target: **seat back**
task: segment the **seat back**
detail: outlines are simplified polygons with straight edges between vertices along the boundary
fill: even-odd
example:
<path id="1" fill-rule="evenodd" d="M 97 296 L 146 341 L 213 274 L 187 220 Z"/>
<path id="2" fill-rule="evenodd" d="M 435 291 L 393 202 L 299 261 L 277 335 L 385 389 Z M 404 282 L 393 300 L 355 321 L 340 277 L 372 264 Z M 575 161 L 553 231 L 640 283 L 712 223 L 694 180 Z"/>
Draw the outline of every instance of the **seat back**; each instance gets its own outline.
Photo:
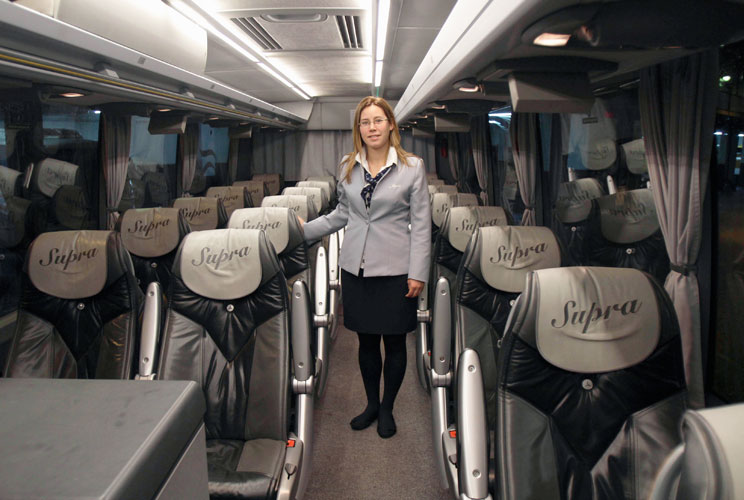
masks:
<path id="1" fill-rule="evenodd" d="M 315 181 L 307 180 L 305 181 L 300 181 L 297 183 L 297 187 L 309 188 L 319 188 L 323 191 L 323 195 L 327 201 L 329 206 L 335 201 L 335 191 L 331 183 L 326 181 Z"/>
<path id="2" fill-rule="evenodd" d="M 48 198 L 52 198 L 57 190 L 61 187 L 67 185 L 82 186 L 83 182 L 82 170 L 76 165 L 63 161 L 51 158 L 46 158 L 33 165 L 30 186 L 33 192 L 40 193 Z"/>
<path id="3" fill-rule="evenodd" d="M 170 289 L 158 373 L 159 379 L 192 380 L 198 383 L 204 392 L 207 405 L 205 420 L 207 439 L 247 440 L 260 438 L 286 440 L 287 434 L 289 398 L 289 298 L 285 279 L 271 244 L 263 231 L 244 229 L 224 229 L 188 233 L 182 242 L 175 259 Z"/>
<path id="4" fill-rule="evenodd" d="M 471 206 L 476 207 L 480 205 L 479 199 L 477 195 L 473 193 L 456 193 L 455 198 L 455 206 Z"/>
<path id="5" fill-rule="evenodd" d="M 39 235 L 30 245 L 23 275 L 21 304 L 6 371 L 7 376 L 17 377 L 68 378 L 97 378 L 130 379 L 134 373 L 141 292 L 137 287 L 131 260 L 123 246 L 119 234 L 111 231 L 61 231 Z"/>
<path id="6" fill-rule="evenodd" d="M 265 197 L 262 203 L 262 207 L 283 207 L 292 209 L 296 215 L 300 217 L 305 221 L 309 221 L 318 217 L 315 203 L 307 196 L 303 195 L 277 195 Z"/>
<path id="7" fill-rule="evenodd" d="M 457 187 L 453 185 L 437 184 L 431 184 L 431 182 L 428 186 L 428 190 L 431 195 L 435 193 L 444 193 L 453 195 L 457 194 Z"/>
<path id="8" fill-rule="evenodd" d="M 225 208 L 228 219 L 232 213 L 236 209 L 252 207 L 252 201 L 247 191 L 244 186 L 213 186 L 208 189 L 205 196 L 210 197 L 217 198 L 221 200 Z"/>
<path id="9" fill-rule="evenodd" d="M 489 421 L 494 421 L 496 392 L 495 379 L 499 349 L 507 319 L 518 296 L 524 291 L 525 277 L 532 270 L 559 267 L 566 264 L 564 254 L 558 241 L 550 229 L 543 227 L 511 226 L 479 227 L 473 234 L 465 250 L 457 279 L 455 301 L 455 357 L 456 361 L 464 348 L 475 349 L 480 357 L 484 377 Z"/>
<path id="10" fill-rule="evenodd" d="M 427 174 L 427 184 L 431 186 L 438 186 L 445 185 L 445 180 L 429 176 L 432 174 Z"/>
<path id="11" fill-rule="evenodd" d="M 646 274 L 634 269 L 570 267 L 535 271 L 528 276 L 524 292 L 513 311 L 503 339 L 499 358 L 497 420 L 495 427 L 496 489 L 501 499 L 558 498 L 647 498 L 655 475 L 667 453 L 679 443 L 679 421 L 685 408 L 687 396 L 679 329 L 673 305 L 662 287 Z"/>
<path id="12" fill-rule="evenodd" d="M 307 177 L 306 181 L 319 181 L 326 182 L 330 183 L 332 194 L 333 192 L 335 197 L 335 194 L 337 186 L 337 180 L 334 176 L 328 175 L 323 176 L 311 176 Z"/>
<path id="13" fill-rule="evenodd" d="M 444 221 L 445 215 L 450 208 L 456 206 L 456 196 L 453 194 L 434 192 L 430 197 L 432 220 L 432 227 L 431 231 L 432 237 L 432 242 L 435 242 L 441 226 Z"/>
<path id="14" fill-rule="evenodd" d="M 191 231 L 196 231 L 225 228 L 228 218 L 223 202 L 219 198 L 211 197 L 185 197 L 174 200 L 173 207 L 178 208 L 189 225 Z"/>
<path id="15" fill-rule="evenodd" d="M 563 183 L 559 186 L 558 195 L 554 208 L 553 229 L 566 250 L 567 256 L 572 265 L 582 265 L 586 263 L 585 249 L 585 241 L 589 228 L 588 221 L 592 212 L 593 200 L 605 195 L 600 182 L 593 178 L 585 178 Z"/>
<path id="16" fill-rule="evenodd" d="M 288 289 L 291 289 L 292 285 L 297 279 L 301 279 L 309 285 L 313 283 L 310 263 L 308 246 L 305 241 L 301 226 L 295 212 L 289 208 L 283 207 L 261 207 L 235 210 L 229 220 L 227 227 L 237 229 L 254 229 L 263 230 L 274 248 L 279 260 L 282 271 L 287 279 Z"/>
<path id="17" fill-rule="evenodd" d="M 138 284 L 144 293 L 149 283 L 156 281 L 160 283 L 163 290 L 167 290 L 170 281 L 171 271 L 177 249 L 181 241 L 190 230 L 183 214 L 178 208 L 148 208 L 144 209 L 131 209 L 124 213 L 117 223 L 117 229 L 120 233 L 123 244 L 131 256 Z"/>
<path id="18" fill-rule="evenodd" d="M 283 187 L 283 182 L 281 174 L 255 174 L 252 176 L 252 180 L 258 180 L 263 181 L 266 185 L 270 196 L 271 195 L 278 195 L 281 191 Z"/>
<path id="19" fill-rule="evenodd" d="M 316 211 L 320 214 L 325 213 L 329 207 L 329 201 L 325 194 L 325 191 L 319 187 L 285 187 L 282 192 L 283 195 L 300 195 L 307 196 L 314 203 Z"/>
<path id="20" fill-rule="evenodd" d="M 652 194 L 650 189 L 638 189 L 601 197 L 596 199 L 589 233 L 586 240 L 586 260 L 589 265 L 633 268 L 646 271 L 663 283 L 669 271 L 669 261 L 660 227 Z"/>
<path id="21" fill-rule="evenodd" d="M 260 207 L 264 197 L 269 195 L 268 187 L 262 180 L 247 180 L 245 181 L 237 181 L 233 182 L 232 186 L 243 186 L 246 190 L 252 201 L 252 207 Z"/>

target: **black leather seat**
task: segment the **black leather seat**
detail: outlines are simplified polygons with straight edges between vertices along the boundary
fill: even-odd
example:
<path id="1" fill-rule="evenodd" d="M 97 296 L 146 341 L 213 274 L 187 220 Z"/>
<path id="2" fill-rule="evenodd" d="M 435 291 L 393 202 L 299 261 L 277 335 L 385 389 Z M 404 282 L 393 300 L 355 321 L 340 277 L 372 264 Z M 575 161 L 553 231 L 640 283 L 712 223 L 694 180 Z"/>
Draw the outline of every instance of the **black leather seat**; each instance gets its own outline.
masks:
<path id="1" fill-rule="evenodd" d="M 7 376 L 17 377 L 130 379 L 135 374 L 136 340 L 142 294 L 137 286 L 130 257 L 122 244 L 118 233 L 110 231 L 63 231 L 39 235 L 29 247 L 22 283 L 22 295 L 16 329 L 6 369 Z"/>
<path id="2" fill-rule="evenodd" d="M 559 187 L 558 194 L 553 213 L 553 221 L 552 228 L 563 245 L 571 265 L 585 265 L 587 260 L 585 254 L 586 250 L 585 241 L 590 226 L 588 222 L 592 211 L 592 200 L 605 195 L 600 183 L 595 178 L 586 178 L 563 183 Z"/>
<path id="3" fill-rule="evenodd" d="M 202 386 L 207 404 L 205 416 L 210 498 L 215 499 L 272 499 L 288 476 L 297 479 L 299 463 L 296 456 L 289 462 L 292 448 L 288 448 L 290 413 L 290 301 L 285 277 L 271 244 L 263 231 L 244 229 L 225 229 L 190 233 L 182 242 L 174 263 L 158 375 L 159 379 L 193 380 Z"/>
<path id="4" fill-rule="evenodd" d="M 680 335 L 674 308 L 664 289 L 647 274 L 633 269 L 573 267 L 538 271 L 528 274 L 525 290 L 514 309 L 502 341 L 497 374 L 497 422 L 492 428 L 494 436 L 496 481 L 493 493 L 502 499 L 591 498 L 647 498 L 655 476 L 666 454 L 680 442 L 679 424 L 687 399 Z M 474 364 L 461 362 L 462 373 L 478 371 Z M 469 470 L 461 470 L 460 481 L 469 481 Z M 486 383 L 492 377 L 484 372 Z"/>
<path id="5" fill-rule="evenodd" d="M 650 189 L 639 189 L 596 198 L 594 210 L 590 223 L 591 227 L 586 236 L 585 251 L 587 265 L 634 268 L 648 272 L 663 284 L 669 271 L 669 260 L 657 216 L 653 196 Z"/>
<path id="6" fill-rule="evenodd" d="M 226 226 L 228 218 L 223 202 L 219 198 L 211 197 L 185 197 L 174 200 L 173 207 L 179 209 L 185 218 L 190 227 L 191 231 L 195 231 L 215 229 L 220 229 Z"/>
<path id="7" fill-rule="evenodd" d="M 205 196 L 217 198 L 221 200 L 225 208 L 228 219 L 232 213 L 237 209 L 253 207 L 252 198 L 244 186 L 213 186 L 208 189 Z"/>
<path id="8" fill-rule="evenodd" d="M 247 180 L 243 181 L 237 181 L 233 182 L 232 186 L 243 186 L 249 194 L 252 203 L 251 207 L 260 207 L 264 197 L 269 195 L 269 191 L 266 183 L 260 180 Z"/>
<path id="9" fill-rule="evenodd" d="M 159 282 L 163 290 L 167 290 L 170 280 L 171 270 L 177 249 L 181 241 L 190 231 L 189 226 L 180 210 L 176 208 L 148 208 L 144 209 L 129 209 L 117 222 L 117 229 L 120 233 L 124 246 L 131 255 L 138 283 L 144 293 L 149 283 Z"/>

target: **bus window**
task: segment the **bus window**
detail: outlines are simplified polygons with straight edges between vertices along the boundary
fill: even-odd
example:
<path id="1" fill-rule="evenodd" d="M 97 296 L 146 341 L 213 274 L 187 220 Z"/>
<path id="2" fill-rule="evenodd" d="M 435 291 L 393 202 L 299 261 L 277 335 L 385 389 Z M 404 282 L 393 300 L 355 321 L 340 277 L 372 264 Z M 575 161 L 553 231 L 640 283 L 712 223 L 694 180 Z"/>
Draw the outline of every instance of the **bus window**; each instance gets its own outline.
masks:
<path id="1" fill-rule="evenodd" d="M 199 143 L 195 175 L 190 191 L 195 196 L 203 195 L 210 186 L 229 185 L 228 174 L 229 137 L 227 128 L 214 128 L 206 124 L 200 124 Z"/>
<path id="2" fill-rule="evenodd" d="M 133 116 L 131 123 L 130 155 L 126 181 L 119 208 L 120 214 L 131 208 L 138 208 L 162 206 L 169 206 L 170 200 L 176 197 L 176 155 L 178 138 L 176 134 L 154 135 L 149 133 L 149 117 Z"/>
<path id="3" fill-rule="evenodd" d="M 0 113 L 0 165 L 7 165 L 7 158 L 6 139 L 4 117 Z"/>

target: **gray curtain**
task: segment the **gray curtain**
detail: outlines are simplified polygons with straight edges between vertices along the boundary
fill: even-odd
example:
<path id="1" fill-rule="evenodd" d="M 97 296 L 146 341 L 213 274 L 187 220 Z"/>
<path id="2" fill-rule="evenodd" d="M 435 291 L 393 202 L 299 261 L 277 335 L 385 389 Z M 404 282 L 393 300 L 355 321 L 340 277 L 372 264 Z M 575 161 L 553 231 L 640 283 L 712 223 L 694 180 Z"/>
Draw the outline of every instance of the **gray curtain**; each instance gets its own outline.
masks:
<path id="1" fill-rule="evenodd" d="M 665 288 L 673 301 L 680 324 L 686 375 L 691 407 L 704 407 L 701 338 L 700 298 L 696 268 L 702 235 L 703 200 L 708 178 L 716 105 L 718 73 L 718 50 L 714 49 L 645 69 L 641 73 L 639 93 L 640 112 L 649 173 L 657 211 L 672 269 L 665 282 Z"/>
<path id="2" fill-rule="evenodd" d="M 181 180 L 181 185 L 184 196 L 188 196 L 188 193 L 191 188 L 195 174 L 197 161 L 199 153 L 199 125 L 195 123 L 187 125 L 185 133 L 181 135 L 179 143 L 180 153 L 179 158 L 182 163 L 180 167 L 182 175 Z"/>
<path id="3" fill-rule="evenodd" d="M 434 138 L 414 137 L 411 130 L 401 131 L 401 144 L 404 149 L 422 158 L 427 171 L 428 172 L 436 173 L 436 151 Z"/>
<path id="4" fill-rule="evenodd" d="M 131 116 L 110 115 L 103 113 L 101 121 L 103 132 L 103 170 L 106 188 L 107 218 L 107 229 L 113 229 L 119 216 L 117 209 L 121 200 L 126 180 L 131 138 Z"/>
<path id="5" fill-rule="evenodd" d="M 535 205 L 536 195 L 536 182 L 538 163 L 538 151 L 539 147 L 537 129 L 537 115 L 533 113 L 513 113 L 510 126 L 510 134 L 513 154 L 519 189 L 525 208 L 520 225 L 533 226 L 537 224 Z"/>
<path id="6" fill-rule="evenodd" d="M 309 176 L 330 175 L 338 175 L 337 169 L 343 156 L 353 150 L 351 131 L 281 131 L 260 129 L 254 131 L 252 139 L 252 173 L 279 173 L 283 175 L 285 180 L 292 181 L 302 180 Z"/>
<path id="7" fill-rule="evenodd" d="M 231 138 L 229 142 L 228 163 L 227 176 L 228 174 L 227 184 L 231 184 L 237 179 L 238 165 L 239 143 L 239 139 L 235 138 Z"/>
<path id="8" fill-rule="evenodd" d="M 459 146 L 457 134 L 453 133 L 447 133 L 447 138 L 448 162 L 451 175 L 456 186 L 459 186 L 460 173 L 461 169 L 459 155 Z"/>
<path id="9" fill-rule="evenodd" d="M 474 118 L 471 122 L 472 155 L 476 174 L 480 191 L 480 197 L 483 205 L 490 205 L 488 190 L 490 173 L 488 156 L 490 155 L 490 132 L 488 126 L 488 117 L 479 116 Z"/>

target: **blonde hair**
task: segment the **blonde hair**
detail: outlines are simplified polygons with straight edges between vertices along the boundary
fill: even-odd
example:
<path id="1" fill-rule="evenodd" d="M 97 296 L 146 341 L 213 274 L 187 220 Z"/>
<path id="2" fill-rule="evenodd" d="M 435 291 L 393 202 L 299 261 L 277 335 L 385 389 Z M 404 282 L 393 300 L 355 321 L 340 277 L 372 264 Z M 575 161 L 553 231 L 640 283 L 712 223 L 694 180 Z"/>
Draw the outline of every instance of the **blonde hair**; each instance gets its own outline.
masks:
<path id="1" fill-rule="evenodd" d="M 360 101 L 355 111 L 353 129 L 353 137 L 354 151 L 348 154 L 345 160 L 344 172 L 343 177 L 348 184 L 351 180 L 351 172 L 356 163 L 356 156 L 362 152 L 364 146 L 359 129 L 359 124 L 362 111 L 371 105 L 375 105 L 381 108 L 384 112 L 388 121 L 393 127 L 390 132 L 389 143 L 396 151 L 399 161 L 409 167 L 408 159 L 416 156 L 404 150 L 401 146 L 400 132 L 391 107 L 386 100 L 380 97 L 368 96 Z"/>

